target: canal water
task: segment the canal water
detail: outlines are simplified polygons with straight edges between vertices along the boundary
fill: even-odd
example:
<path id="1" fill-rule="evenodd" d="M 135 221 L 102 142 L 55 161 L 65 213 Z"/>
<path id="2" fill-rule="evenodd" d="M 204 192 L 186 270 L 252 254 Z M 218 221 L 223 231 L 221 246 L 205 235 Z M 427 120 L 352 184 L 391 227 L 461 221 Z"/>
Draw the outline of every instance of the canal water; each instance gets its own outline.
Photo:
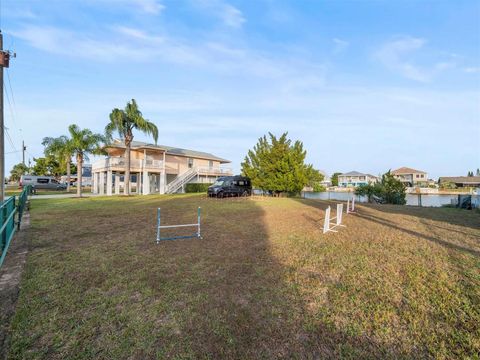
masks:
<path id="1" fill-rule="evenodd" d="M 347 192 L 339 192 L 327 191 L 325 192 L 302 192 L 302 197 L 309 199 L 329 200 L 346 201 L 354 196 L 356 201 L 361 202 L 368 202 L 368 198 L 365 196 L 360 196 Z M 421 194 L 421 207 L 439 207 L 446 205 L 456 204 L 458 197 L 457 193 L 453 195 L 441 194 Z M 419 206 L 419 198 L 418 194 L 406 194 L 406 205 L 415 206 Z M 480 195 L 472 195 L 472 203 L 479 207 L 480 207 Z"/>

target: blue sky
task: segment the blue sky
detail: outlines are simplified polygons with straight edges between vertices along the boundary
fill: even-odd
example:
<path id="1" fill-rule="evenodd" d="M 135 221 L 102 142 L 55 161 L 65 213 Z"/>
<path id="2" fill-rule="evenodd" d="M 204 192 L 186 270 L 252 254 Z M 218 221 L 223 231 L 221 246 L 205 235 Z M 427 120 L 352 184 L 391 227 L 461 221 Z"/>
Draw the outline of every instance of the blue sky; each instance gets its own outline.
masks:
<path id="1" fill-rule="evenodd" d="M 0 23 L 4 34 L 4 47 L 18 53 L 8 70 L 6 105 L 6 125 L 15 147 L 6 141 L 7 171 L 21 160 L 21 140 L 25 140 L 30 158 L 42 155 L 42 137 L 63 135 L 68 125 L 74 123 L 102 133 L 112 107 L 123 107 L 129 99 L 136 98 L 145 116 L 159 126 L 159 143 L 209 152 L 232 160 L 232 166 L 237 172 L 246 153 L 263 134 L 289 132 L 290 138 L 304 141 L 309 163 L 330 173 L 355 170 L 377 174 L 392 168 L 407 166 L 427 171 L 431 177 L 461 175 L 480 166 L 480 1 L 382 1 L 164 0 L 91 0 L 75 1 L 3 0 Z M 145 140 L 144 136 L 137 134 L 135 140 Z"/>

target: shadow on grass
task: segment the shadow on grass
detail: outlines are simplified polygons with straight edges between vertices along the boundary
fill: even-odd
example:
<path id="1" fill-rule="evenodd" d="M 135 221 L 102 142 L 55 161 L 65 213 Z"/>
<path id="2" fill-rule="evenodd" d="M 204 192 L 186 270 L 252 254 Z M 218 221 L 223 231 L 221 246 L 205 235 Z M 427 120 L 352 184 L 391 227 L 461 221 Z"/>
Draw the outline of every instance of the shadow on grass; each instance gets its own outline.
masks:
<path id="1" fill-rule="evenodd" d="M 453 225 L 476 229 L 480 229 L 480 217 L 470 211 L 460 209 L 440 208 L 424 208 L 396 205 L 382 205 L 362 204 L 359 208 L 357 203 L 357 210 L 363 206 L 367 209 L 373 209 L 387 214 L 411 216 L 417 217 L 424 226 L 458 233 L 463 235 L 475 237 L 475 235 L 466 231 L 443 227 L 428 221 L 432 220 L 440 222 L 445 222 Z M 367 220 L 375 222 L 406 233 L 415 236 L 431 241 L 448 248 L 465 252 L 475 256 L 480 256 L 480 251 L 449 242 L 433 236 L 428 235 L 396 225 L 383 218 L 361 211 L 354 212 L 358 216 Z M 333 202 L 307 199 L 297 199 L 303 204 L 308 205 L 316 209 L 323 210 L 330 205 L 334 210 L 334 204 L 343 202 L 337 201 Z M 314 218 L 304 215 L 308 220 L 314 222 Z"/>
<path id="2" fill-rule="evenodd" d="M 456 208 L 436 207 L 421 207 L 411 206 L 389 205 L 376 205 L 366 204 L 366 206 L 370 206 L 387 213 L 412 216 L 425 219 L 442 222 L 475 229 L 480 229 L 480 215 L 471 210 L 460 209 Z"/>
<path id="3" fill-rule="evenodd" d="M 357 216 L 366 220 L 374 222 L 403 232 L 410 235 L 427 240 L 450 249 L 455 250 L 467 253 L 476 256 L 480 256 L 480 251 L 475 250 L 467 247 L 452 243 L 441 239 L 437 237 L 426 235 L 425 234 L 396 225 L 382 218 L 372 215 L 373 214 L 358 213 Z M 430 226 L 430 224 L 427 225 Z"/>
<path id="4" fill-rule="evenodd" d="M 95 199 L 78 202 L 69 198 L 58 204 L 43 202 L 48 209 L 32 209 L 33 226 L 29 234 L 32 248 L 16 315 L 13 321 L 10 358 L 23 358 L 34 352 L 40 358 L 147 358 L 168 357 L 191 358 L 277 358 L 400 357 L 410 355 L 397 353 L 395 347 L 387 348 L 366 336 L 353 336 L 311 320 L 308 308 L 296 284 L 287 279 L 288 269 L 272 255 L 272 246 L 265 215 L 266 208 L 253 201 L 236 202 L 209 200 L 193 196 L 177 197 L 151 197 L 113 200 Z M 161 207 L 163 224 L 191 223 L 195 219 L 197 206 L 202 206 L 202 239 L 167 241 L 155 245 L 156 208 Z M 326 208 L 324 203 L 301 201 L 318 209 Z"/>

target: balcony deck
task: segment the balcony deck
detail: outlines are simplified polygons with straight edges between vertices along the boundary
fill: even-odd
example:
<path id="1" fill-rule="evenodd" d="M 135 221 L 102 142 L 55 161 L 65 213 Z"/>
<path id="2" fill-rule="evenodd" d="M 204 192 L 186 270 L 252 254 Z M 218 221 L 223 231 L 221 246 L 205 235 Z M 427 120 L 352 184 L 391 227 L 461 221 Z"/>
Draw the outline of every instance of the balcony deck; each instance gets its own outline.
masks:
<path id="1" fill-rule="evenodd" d="M 106 171 L 121 172 L 125 171 L 126 158 L 121 157 L 112 157 L 98 160 L 92 164 L 92 172 L 102 172 Z M 161 173 L 164 167 L 162 162 L 164 161 L 147 159 L 148 160 L 131 159 L 130 172 L 142 172 L 145 170 L 152 173 Z M 216 177 L 232 175 L 232 170 L 228 168 L 214 167 L 196 167 L 196 173 L 199 175 Z M 173 174 L 180 175 L 177 168 L 173 167 L 168 162 L 165 166 L 165 172 L 168 174 Z"/>
<path id="2" fill-rule="evenodd" d="M 124 171 L 126 162 L 126 159 L 122 157 L 111 157 L 107 158 L 98 160 L 92 164 L 92 171 L 105 171 L 109 170 L 114 171 Z M 148 160 L 131 159 L 130 164 L 130 168 L 131 172 L 140 172 L 144 170 L 155 172 L 160 172 L 163 168 L 163 161 L 159 160 L 155 160 L 147 159 Z"/>

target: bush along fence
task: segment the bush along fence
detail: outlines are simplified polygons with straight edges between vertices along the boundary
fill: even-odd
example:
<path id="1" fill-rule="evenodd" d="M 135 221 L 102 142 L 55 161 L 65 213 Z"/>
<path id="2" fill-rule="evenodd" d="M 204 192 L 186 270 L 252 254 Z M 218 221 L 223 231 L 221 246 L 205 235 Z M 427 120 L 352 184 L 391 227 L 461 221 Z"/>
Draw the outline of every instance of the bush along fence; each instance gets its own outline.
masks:
<path id="1" fill-rule="evenodd" d="M 32 191 L 31 186 L 25 186 L 22 191 L 17 200 L 16 196 L 12 196 L 4 201 L 0 206 L 1 221 L 0 236 L 0 248 L 1 252 L 0 263 L 0 267 L 2 266 L 8 250 L 11 241 L 15 233 L 20 227 L 22 219 L 26 206 L 28 198 Z"/>
<path id="2" fill-rule="evenodd" d="M 198 193 L 207 192 L 208 188 L 208 187 L 212 185 L 211 183 L 187 183 L 185 187 L 185 192 L 188 193 Z"/>

